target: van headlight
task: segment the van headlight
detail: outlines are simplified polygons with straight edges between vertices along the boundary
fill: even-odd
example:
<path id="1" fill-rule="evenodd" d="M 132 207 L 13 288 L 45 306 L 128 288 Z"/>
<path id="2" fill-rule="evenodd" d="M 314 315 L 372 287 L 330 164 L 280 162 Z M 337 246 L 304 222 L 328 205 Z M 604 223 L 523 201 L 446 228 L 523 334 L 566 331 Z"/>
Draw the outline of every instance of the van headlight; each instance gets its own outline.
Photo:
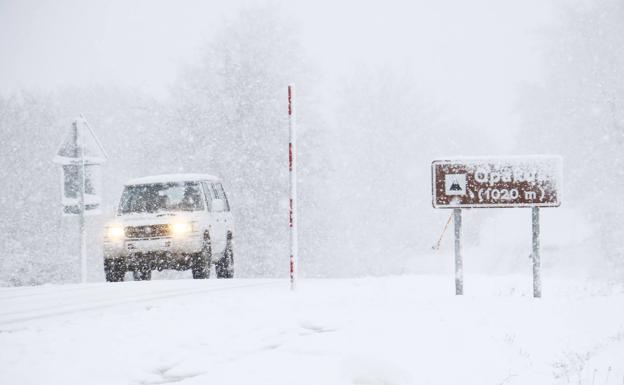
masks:
<path id="1" fill-rule="evenodd" d="M 111 224 L 113 225 L 109 225 L 106 229 L 106 233 L 105 234 L 107 238 L 112 239 L 118 239 L 122 238 L 125 234 L 124 229 L 124 227 L 118 224 Z"/>
<path id="2" fill-rule="evenodd" d="M 174 223 L 170 225 L 170 230 L 173 235 L 182 235 L 190 233 L 194 231 L 194 224 L 190 222 L 182 222 L 178 223 Z"/>

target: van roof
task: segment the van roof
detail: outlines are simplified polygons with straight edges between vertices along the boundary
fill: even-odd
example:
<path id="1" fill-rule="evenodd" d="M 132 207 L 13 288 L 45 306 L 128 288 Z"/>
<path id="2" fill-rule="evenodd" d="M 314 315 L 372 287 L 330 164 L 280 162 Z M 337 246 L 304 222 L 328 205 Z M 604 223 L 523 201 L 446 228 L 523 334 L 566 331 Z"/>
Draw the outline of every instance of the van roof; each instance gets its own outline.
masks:
<path id="1" fill-rule="evenodd" d="M 158 183 L 181 182 L 201 181 L 208 180 L 217 181 L 220 179 L 216 176 L 205 174 L 163 174 L 161 175 L 147 176 L 130 180 L 125 183 L 126 186 L 131 185 L 151 184 Z"/>

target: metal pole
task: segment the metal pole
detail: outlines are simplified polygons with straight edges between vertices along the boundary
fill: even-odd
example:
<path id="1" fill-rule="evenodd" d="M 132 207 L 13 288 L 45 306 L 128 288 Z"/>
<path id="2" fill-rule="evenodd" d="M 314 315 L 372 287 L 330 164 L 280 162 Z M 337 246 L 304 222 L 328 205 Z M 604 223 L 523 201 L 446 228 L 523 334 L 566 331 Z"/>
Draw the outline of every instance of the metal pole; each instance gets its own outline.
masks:
<path id="1" fill-rule="evenodd" d="M 290 262 L 289 266 L 291 290 L 294 290 L 295 285 L 298 251 L 297 215 L 297 193 L 296 160 L 297 156 L 296 145 L 296 130 L 294 104 L 294 87 L 288 84 L 288 95 L 289 139 L 289 185 L 290 189 L 289 210 L 290 244 Z"/>
<path id="2" fill-rule="evenodd" d="M 532 207 L 532 249 L 533 271 L 533 294 L 534 298 L 541 298 L 541 282 L 540 269 L 541 265 L 540 254 L 540 238 L 539 207 Z"/>
<path id="3" fill-rule="evenodd" d="M 456 207 L 453 212 L 454 216 L 455 249 L 455 281 L 456 295 L 463 295 L 463 263 L 461 253 L 461 222 L 462 224 L 461 209 Z"/>
<path id="4" fill-rule="evenodd" d="M 87 280 L 86 234 L 85 211 L 85 178 L 86 180 L 85 171 L 84 146 L 84 140 L 83 135 L 79 132 L 78 121 L 76 121 L 76 129 L 80 154 L 80 171 L 79 201 L 80 213 L 79 217 L 80 239 L 81 270 L 81 282 L 86 284 Z"/>

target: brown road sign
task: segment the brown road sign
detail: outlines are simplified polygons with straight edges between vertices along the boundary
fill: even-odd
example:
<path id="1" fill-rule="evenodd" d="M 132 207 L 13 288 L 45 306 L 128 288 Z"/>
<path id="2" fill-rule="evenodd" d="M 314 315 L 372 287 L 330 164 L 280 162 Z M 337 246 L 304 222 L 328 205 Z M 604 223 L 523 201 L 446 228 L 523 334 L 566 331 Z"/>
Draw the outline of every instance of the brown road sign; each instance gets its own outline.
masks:
<path id="1" fill-rule="evenodd" d="M 558 207 L 561 203 L 562 161 L 560 157 L 552 156 L 531 156 L 523 157 L 446 160 L 437 160 L 432 162 L 432 182 L 433 208 L 524 207 Z"/>

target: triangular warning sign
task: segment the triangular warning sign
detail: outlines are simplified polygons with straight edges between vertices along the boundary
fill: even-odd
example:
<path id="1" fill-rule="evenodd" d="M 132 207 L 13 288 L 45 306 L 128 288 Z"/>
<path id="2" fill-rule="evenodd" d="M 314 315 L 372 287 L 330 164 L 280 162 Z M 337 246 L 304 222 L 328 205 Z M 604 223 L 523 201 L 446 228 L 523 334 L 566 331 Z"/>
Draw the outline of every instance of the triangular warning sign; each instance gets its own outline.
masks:
<path id="1" fill-rule="evenodd" d="M 53 161 L 60 164 L 69 164 L 77 162 L 83 156 L 86 163 L 91 164 L 97 164 L 102 163 L 108 158 L 102 146 L 86 121 L 82 116 L 74 120 L 70 130 L 61 144 Z"/>

